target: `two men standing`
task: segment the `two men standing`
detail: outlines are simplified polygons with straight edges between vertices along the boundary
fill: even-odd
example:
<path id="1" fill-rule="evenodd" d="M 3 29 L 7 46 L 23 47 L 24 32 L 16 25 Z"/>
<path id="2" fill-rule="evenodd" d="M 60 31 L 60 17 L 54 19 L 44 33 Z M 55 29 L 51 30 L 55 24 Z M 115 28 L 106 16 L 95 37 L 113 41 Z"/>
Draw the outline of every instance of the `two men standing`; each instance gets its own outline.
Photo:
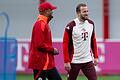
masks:
<path id="1" fill-rule="evenodd" d="M 81 69 L 84 74 L 87 78 L 89 80 L 97 80 L 97 77 L 94 65 L 97 65 L 98 61 L 98 54 L 97 49 L 95 32 L 95 28 L 94 24 L 92 20 L 88 19 L 88 8 L 86 4 L 78 4 L 76 8 L 77 18 L 73 19 L 65 28 L 63 39 L 63 46 L 64 64 L 65 70 L 67 71 L 69 76 L 68 79 L 69 80 L 76 80 L 79 72 L 80 70 Z M 39 5 L 39 13 L 40 13 L 36 22 L 35 23 L 33 28 L 31 42 L 29 54 L 29 60 L 28 65 L 29 63 L 29 68 L 31 68 L 33 69 L 34 77 L 35 80 L 46 80 L 47 77 L 48 79 L 49 80 L 62 80 L 56 68 L 55 69 L 54 55 L 56 55 L 58 54 L 58 50 L 52 46 L 52 40 L 51 31 L 49 25 L 49 21 L 53 18 L 52 14 L 54 9 L 56 9 L 56 7 L 51 4 L 47 2 L 45 2 Z M 94 56 L 94 64 L 93 61 L 93 57 L 91 56 Z"/>

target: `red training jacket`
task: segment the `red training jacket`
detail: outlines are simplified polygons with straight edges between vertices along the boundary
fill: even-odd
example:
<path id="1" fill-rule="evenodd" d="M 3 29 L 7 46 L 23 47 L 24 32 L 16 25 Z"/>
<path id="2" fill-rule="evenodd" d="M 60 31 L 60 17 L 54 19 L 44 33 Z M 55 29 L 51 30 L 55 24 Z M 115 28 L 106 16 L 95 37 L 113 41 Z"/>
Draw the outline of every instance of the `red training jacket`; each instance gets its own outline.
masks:
<path id="1" fill-rule="evenodd" d="M 44 70 L 53 69 L 51 68 L 55 67 L 54 58 L 53 51 L 54 53 L 54 48 L 52 46 L 52 42 L 51 31 L 48 24 L 48 18 L 42 15 L 40 15 L 39 14 L 38 19 L 34 25 L 32 33 L 31 43 L 29 53 L 28 67 L 33 69 L 40 70 Z"/>

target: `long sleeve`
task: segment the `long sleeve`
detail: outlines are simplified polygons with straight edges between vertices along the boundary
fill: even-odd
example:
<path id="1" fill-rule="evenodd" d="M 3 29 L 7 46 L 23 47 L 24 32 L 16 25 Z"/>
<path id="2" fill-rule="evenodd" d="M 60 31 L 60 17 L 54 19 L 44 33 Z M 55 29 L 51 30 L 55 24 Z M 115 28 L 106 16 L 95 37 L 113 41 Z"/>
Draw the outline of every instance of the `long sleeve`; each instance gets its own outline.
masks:
<path id="1" fill-rule="evenodd" d="M 34 43 L 36 48 L 41 51 L 51 53 L 55 52 L 54 51 L 54 47 L 53 49 L 52 45 L 48 44 L 48 42 L 44 39 L 48 36 L 46 36 L 47 34 L 47 30 L 46 25 L 43 21 L 39 21 L 35 23 L 37 24 L 34 25 L 33 34 L 33 38 L 34 42 L 33 40 Z"/>
<path id="2" fill-rule="evenodd" d="M 91 39 L 91 47 L 94 57 L 94 58 L 98 58 L 98 53 L 97 49 L 96 36 L 93 28 L 93 31 Z"/>
<path id="3" fill-rule="evenodd" d="M 64 59 L 64 63 L 66 63 L 70 61 L 69 58 L 68 48 L 69 40 L 68 34 L 66 30 L 64 31 L 63 42 L 63 51 Z"/>
<path id="4" fill-rule="evenodd" d="M 65 28 L 64 34 L 63 37 L 63 51 L 64 59 L 64 63 L 71 62 L 74 51 L 73 47 L 72 34 L 73 27 L 75 26 L 75 22 L 73 21 L 70 22 L 70 24 L 69 22 Z"/>

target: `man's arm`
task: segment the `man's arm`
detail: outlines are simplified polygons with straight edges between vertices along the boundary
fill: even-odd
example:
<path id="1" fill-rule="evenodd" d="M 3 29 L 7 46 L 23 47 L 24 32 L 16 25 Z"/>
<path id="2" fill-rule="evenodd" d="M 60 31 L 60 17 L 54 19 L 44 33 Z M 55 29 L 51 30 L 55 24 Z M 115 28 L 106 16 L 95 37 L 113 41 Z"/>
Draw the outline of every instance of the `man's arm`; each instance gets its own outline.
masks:
<path id="1" fill-rule="evenodd" d="M 69 72 L 71 68 L 70 63 L 68 50 L 69 39 L 68 35 L 67 30 L 64 31 L 63 42 L 63 49 L 64 61 L 64 66 L 65 70 Z"/>
<path id="2" fill-rule="evenodd" d="M 70 61 L 71 61 L 70 58 L 72 55 L 73 50 L 73 46 L 72 43 L 73 45 L 72 40 L 72 30 L 75 25 L 75 23 L 76 22 L 72 21 L 69 23 L 68 24 L 65 29 L 63 39 L 63 50 L 64 60 L 64 64 L 65 70 L 69 72 L 71 68 Z"/>
<path id="3" fill-rule="evenodd" d="M 93 31 L 91 39 L 91 47 L 94 57 L 94 64 L 97 65 L 98 63 L 98 53 L 97 48 L 96 37 L 94 29 L 93 30 Z"/>

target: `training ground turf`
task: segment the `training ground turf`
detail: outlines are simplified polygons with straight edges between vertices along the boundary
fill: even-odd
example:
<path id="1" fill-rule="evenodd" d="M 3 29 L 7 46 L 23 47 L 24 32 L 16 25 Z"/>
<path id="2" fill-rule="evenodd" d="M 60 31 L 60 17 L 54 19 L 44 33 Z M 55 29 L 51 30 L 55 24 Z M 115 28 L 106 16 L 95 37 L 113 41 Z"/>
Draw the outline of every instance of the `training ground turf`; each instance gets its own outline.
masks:
<path id="1" fill-rule="evenodd" d="M 99 76 L 98 79 L 99 80 L 120 80 L 120 75 L 108 75 L 104 76 L 103 74 L 103 76 Z M 27 74 L 17 74 L 16 79 L 17 80 L 33 80 L 33 76 L 31 74 L 27 75 L 29 74 L 25 75 Z M 88 80 L 83 76 L 78 76 L 77 80 Z M 62 79 L 63 80 L 67 80 L 65 75 L 61 75 Z"/>

